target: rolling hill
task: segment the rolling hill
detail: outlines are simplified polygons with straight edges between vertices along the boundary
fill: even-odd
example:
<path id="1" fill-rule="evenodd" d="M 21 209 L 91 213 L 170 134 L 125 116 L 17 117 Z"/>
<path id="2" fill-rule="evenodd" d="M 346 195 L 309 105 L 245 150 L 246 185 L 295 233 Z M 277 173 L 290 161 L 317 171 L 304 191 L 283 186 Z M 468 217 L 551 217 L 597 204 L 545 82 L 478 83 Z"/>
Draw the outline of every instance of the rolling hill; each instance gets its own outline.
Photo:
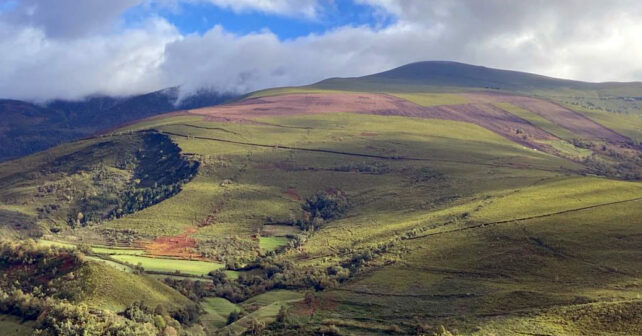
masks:
<path id="1" fill-rule="evenodd" d="M 363 78 L 333 79 L 305 87 L 271 89 L 250 94 L 231 103 L 154 116 L 96 136 L 0 164 L 0 214 L 2 235 L 17 240 L 32 237 L 44 245 L 77 246 L 96 267 L 110 267 L 114 280 L 123 269 L 145 277 L 118 280 L 118 293 L 135 281 L 157 294 L 160 280 L 201 306 L 197 319 L 183 325 L 186 333 L 371 335 L 376 334 L 495 335 L 633 335 L 641 333 L 642 289 L 642 183 L 642 114 L 636 99 L 642 95 L 639 84 L 590 84 L 451 63 L 431 62 L 414 64 Z M 115 294 L 97 292 L 88 303 L 113 303 Z M 2 322 L 18 329 L 10 316 Z M 124 313 L 123 306 L 113 305 L 110 310 Z M 183 301 L 175 309 L 191 305 Z"/>
<path id="2" fill-rule="evenodd" d="M 125 124 L 140 119 L 172 111 L 218 104 L 233 97 L 207 91 L 201 91 L 178 101 L 178 88 L 171 88 L 138 96 L 125 97 L 93 96 L 77 101 L 54 100 L 43 104 L 35 104 L 27 102 L 8 99 L 0 99 L 0 140 L 3 145 L 0 149 L 0 162 L 34 153 L 63 143 L 93 135 L 119 125 Z"/>
<path id="3" fill-rule="evenodd" d="M 565 89 L 572 90 L 588 90 L 606 94 L 620 91 L 623 97 L 638 98 L 642 86 L 641 82 L 620 83 L 616 82 L 604 83 L 595 83 L 555 78 L 522 72 L 497 69 L 455 62 L 441 61 L 426 61 L 409 64 L 376 74 L 355 78 L 333 78 L 322 81 L 313 85 L 317 87 L 349 89 L 350 85 L 354 87 L 372 85 L 374 88 L 378 86 L 386 90 L 391 90 L 397 85 L 401 85 L 407 88 L 429 86 L 447 88 L 475 88 L 510 91 L 555 90 Z"/>

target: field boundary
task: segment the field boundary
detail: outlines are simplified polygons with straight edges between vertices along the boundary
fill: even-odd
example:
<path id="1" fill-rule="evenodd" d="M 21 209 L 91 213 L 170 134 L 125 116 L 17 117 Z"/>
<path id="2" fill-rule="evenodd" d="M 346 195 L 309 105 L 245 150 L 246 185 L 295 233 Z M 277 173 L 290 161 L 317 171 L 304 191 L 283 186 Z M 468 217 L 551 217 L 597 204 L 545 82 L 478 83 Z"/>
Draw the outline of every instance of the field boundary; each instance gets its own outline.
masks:
<path id="1" fill-rule="evenodd" d="M 642 201 L 642 197 L 612 202 L 599 204 L 583 207 L 571 209 L 545 214 L 526 217 L 504 220 L 473 225 L 468 227 L 461 228 L 445 231 L 429 233 L 419 236 L 406 238 L 405 240 L 414 240 L 438 235 L 451 233 L 472 230 L 493 225 L 498 225 L 529 220 L 551 217 L 558 215 L 582 211 L 607 206 L 620 204 L 639 201 Z"/>
<path id="2" fill-rule="evenodd" d="M 539 167 L 512 165 L 508 164 L 506 165 L 490 163 L 476 162 L 457 160 L 436 159 L 398 156 L 386 156 L 382 155 L 358 153 L 339 151 L 327 149 L 309 148 L 289 146 L 279 145 L 262 144 L 224 139 L 200 136 L 190 136 L 170 131 L 158 130 L 164 134 L 191 139 L 207 140 L 232 144 L 265 148 L 304 151 L 322 153 L 369 158 L 396 161 L 414 161 L 437 162 L 465 164 L 485 166 L 501 168 L 526 169 L 560 173 L 578 173 L 570 170 L 560 170 L 540 168 Z"/>

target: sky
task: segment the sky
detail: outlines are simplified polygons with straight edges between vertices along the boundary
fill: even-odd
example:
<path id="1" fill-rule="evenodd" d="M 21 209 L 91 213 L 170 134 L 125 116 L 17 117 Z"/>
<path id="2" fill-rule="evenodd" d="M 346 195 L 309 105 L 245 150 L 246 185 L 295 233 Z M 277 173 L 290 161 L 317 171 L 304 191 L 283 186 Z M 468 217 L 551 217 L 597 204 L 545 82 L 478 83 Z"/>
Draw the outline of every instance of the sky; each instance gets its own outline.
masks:
<path id="1" fill-rule="evenodd" d="M 0 0 L 0 98 L 46 101 L 52 99 L 77 99 L 96 94 L 121 96 L 144 93 L 178 85 L 184 95 L 202 88 L 225 92 L 243 93 L 270 87 L 309 84 L 326 78 L 368 75 L 416 61 L 447 60 L 586 81 L 642 81 L 642 1 L 636 0 L 234 0 Z"/>

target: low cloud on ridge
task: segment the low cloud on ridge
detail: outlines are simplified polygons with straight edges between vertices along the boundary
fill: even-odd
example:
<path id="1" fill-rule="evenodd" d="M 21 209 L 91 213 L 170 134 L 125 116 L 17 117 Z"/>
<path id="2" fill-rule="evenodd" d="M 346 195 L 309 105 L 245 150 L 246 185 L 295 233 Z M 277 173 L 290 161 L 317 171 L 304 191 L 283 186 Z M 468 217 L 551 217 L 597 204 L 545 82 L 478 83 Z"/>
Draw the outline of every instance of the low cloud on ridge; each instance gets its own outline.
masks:
<path id="1" fill-rule="evenodd" d="M 76 99 L 90 94 L 129 95 L 180 85 L 187 91 L 205 87 L 227 92 L 246 92 L 269 87 L 308 84 L 328 77 L 366 75 L 411 62 L 425 60 L 451 60 L 589 81 L 627 81 L 642 80 L 642 46 L 637 42 L 642 34 L 642 2 L 626 0 L 614 1 L 584 0 L 556 1 L 552 0 L 520 1 L 431 0 L 425 1 L 379 0 L 355 0 L 396 18 L 395 22 L 377 29 L 367 26 L 341 26 L 322 33 L 284 40 L 268 30 L 242 35 L 231 33 L 218 24 L 203 34 L 183 34 L 169 21 L 152 13 L 134 27 L 129 27 L 122 22 L 122 14 L 129 8 L 155 2 L 171 7 L 181 1 L 206 2 L 234 11 L 258 11 L 272 15 L 297 16 L 307 20 L 321 20 L 324 1 L 307 0 L 303 2 L 286 0 L 266 1 L 194 0 L 83 0 L 83 6 L 72 0 L 26 0 L 12 1 L 0 0 L 0 82 L 0 97 L 43 101 L 54 98 Z"/>

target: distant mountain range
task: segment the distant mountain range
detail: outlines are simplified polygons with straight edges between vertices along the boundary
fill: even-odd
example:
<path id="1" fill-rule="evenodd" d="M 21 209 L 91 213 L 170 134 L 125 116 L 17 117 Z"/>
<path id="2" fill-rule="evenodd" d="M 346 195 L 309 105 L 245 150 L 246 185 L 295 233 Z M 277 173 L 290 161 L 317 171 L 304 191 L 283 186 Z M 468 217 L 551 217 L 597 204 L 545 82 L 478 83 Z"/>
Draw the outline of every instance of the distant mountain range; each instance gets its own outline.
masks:
<path id="1" fill-rule="evenodd" d="M 219 104 L 235 96 L 203 90 L 184 98 L 179 101 L 179 89 L 175 87 L 140 95 L 125 97 L 94 96 L 78 101 L 56 100 L 40 105 L 22 101 L 7 99 L 0 99 L 0 141 L 3 145 L 0 149 L 0 161 L 16 158 L 49 148 L 62 143 L 82 138 L 113 127 L 144 118 L 173 111 Z"/>

